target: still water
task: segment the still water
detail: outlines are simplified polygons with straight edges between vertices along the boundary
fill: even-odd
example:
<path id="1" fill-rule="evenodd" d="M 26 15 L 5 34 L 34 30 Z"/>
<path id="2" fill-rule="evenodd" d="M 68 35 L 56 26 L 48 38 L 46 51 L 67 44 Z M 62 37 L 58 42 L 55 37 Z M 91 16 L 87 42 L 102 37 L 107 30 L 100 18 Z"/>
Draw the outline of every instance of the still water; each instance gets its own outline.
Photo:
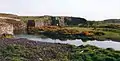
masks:
<path id="1" fill-rule="evenodd" d="M 96 46 L 102 48 L 112 48 L 116 50 L 120 50 L 120 42 L 110 41 L 112 40 L 100 41 L 95 40 L 91 41 L 83 42 L 82 41 L 81 39 L 71 40 L 62 41 L 58 39 L 55 40 L 50 38 L 40 38 L 44 36 L 33 35 L 29 35 L 25 34 L 27 35 L 23 34 L 25 35 L 21 34 L 23 35 L 16 35 L 16 38 L 26 38 L 30 40 L 39 41 L 44 42 L 57 43 L 69 44 L 78 46 L 81 45 L 87 45 L 87 44 Z"/>

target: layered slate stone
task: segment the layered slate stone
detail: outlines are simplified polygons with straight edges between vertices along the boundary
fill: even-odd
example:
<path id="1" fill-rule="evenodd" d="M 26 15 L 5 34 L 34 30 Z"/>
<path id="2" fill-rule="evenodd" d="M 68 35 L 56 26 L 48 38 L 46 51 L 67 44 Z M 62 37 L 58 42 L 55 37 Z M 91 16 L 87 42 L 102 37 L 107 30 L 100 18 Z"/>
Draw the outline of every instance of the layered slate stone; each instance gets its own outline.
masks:
<path id="1" fill-rule="evenodd" d="M 22 27 L 22 30 L 24 26 L 22 26 L 23 24 L 20 20 L 18 16 L 17 15 L 9 14 L 0 13 L 0 35 L 3 34 L 12 34 L 13 35 L 15 30 L 20 30 Z"/>
<path id="2" fill-rule="evenodd" d="M 0 21 L 0 35 L 5 34 L 12 34 L 13 36 L 13 25 L 9 23 L 3 22 Z"/>

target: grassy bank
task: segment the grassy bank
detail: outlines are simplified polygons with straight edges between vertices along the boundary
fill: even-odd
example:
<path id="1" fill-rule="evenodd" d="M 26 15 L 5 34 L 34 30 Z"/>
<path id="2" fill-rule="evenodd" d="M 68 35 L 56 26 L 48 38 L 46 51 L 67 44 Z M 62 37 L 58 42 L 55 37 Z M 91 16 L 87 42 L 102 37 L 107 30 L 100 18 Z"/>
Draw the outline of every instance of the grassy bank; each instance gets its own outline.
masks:
<path id="1" fill-rule="evenodd" d="M 71 47 L 70 45 L 60 44 L 45 43 L 41 42 L 37 42 L 25 39 L 0 39 L 0 61 L 69 61 L 70 51 L 71 51 Z"/>
<path id="2" fill-rule="evenodd" d="M 110 48 L 104 49 L 93 46 L 88 45 L 86 46 L 78 46 L 78 47 L 76 46 L 64 44 L 56 44 L 50 43 L 38 42 L 25 39 L 0 39 L 0 61 L 120 61 L 119 56 L 120 58 L 120 51 L 115 51 L 115 50 Z"/>
<path id="3" fill-rule="evenodd" d="M 65 28 L 71 29 L 75 29 L 81 32 L 86 31 L 100 32 L 103 32 L 105 34 L 103 35 L 94 35 L 90 36 L 93 37 L 98 40 L 104 41 L 105 40 L 109 40 L 107 39 L 115 41 L 120 41 L 120 29 L 118 28 L 119 29 L 107 28 L 95 28 L 97 29 L 92 28 L 88 28 L 74 27 L 67 27 Z"/>
<path id="4" fill-rule="evenodd" d="M 51 27 L 45 27 L 37 28 L 33 29 L 33 30 L 32 34 L 33 33 L 42 34 L 50 38 L 55 39 L 59 39 L 63 40 L 70 39 L 82 39 L 83 41 L 92 40 L 98 40 L 102 41 L 107 40 L 120 41 L 120 29 L 105 28 L 91 28 L 77 27 L 57 27 L 53 26 L 55 27 L 49 26 Z M 40 32 L 40 31 L 44 31 L 41 33 Z"/>
<path id="5" fill-rule="evenodd" d="M 120 51 L 114 51 L 114 50 L 110 48 L 104 49 L 98 48 L 94 46 L 86 45 L 88 46 L 84 46 L 74 47 L 72 50 L 71 57 L 71 61 L 120 61 L 120 57 L 119 59 L 120 55 Z"/>

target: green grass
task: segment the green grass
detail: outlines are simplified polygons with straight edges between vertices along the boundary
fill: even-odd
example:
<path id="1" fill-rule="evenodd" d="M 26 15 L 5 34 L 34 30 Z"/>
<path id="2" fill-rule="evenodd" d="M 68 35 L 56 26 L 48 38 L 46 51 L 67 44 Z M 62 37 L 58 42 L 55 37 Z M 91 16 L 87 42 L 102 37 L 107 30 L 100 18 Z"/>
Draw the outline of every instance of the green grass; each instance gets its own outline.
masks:
<path id="1" fill-rule="evenodd" d="M 82 46 L 71 49 L 73 50 L 71 57 L 71 60 L 74 61 L 119 61 L 120 59 L 119 60 L 120 52 L 116 51 L 115 51 L 112 49 L 111 48 L 105 49 L 98 48 L 94 46 L 86 45 L 88 46 Z"/>
<path id="2" fill-rule="evenodd" d="M 1 38 L 0 43 L 0 61 L 120 61 L 120 51 L 115 51 L 114 49 L 110 48 L 104 49 L 93 46 L 88 45 L 84 46 L 83 45 L 79 46 L 70 45 L 66 44 L 58 44 L 48 43 L 40 42 L 32 41 L 25 39 L 4 39 L 2 40 Z"/>
<path id="3" fill-rule="evenodd" d="M 74 29 L 82 32 L 83 31 L 94 31 L 93 28 L 89 28 L 79 27 L 65 27 L 65 29 Z"/>
<path id="4" fill-rule="evenodd" d="M 94 28 L 83 28 L 83 27 L 64 27 L 68 29 L 74 29 L 82 32 L 82 31 L 94 31 L 94 32 L 102 32 L 106 34 L 101 36 L 97 36 L 95 35 L 93 37 L 95 37 L 96 39 L 98 39 L 98 40 L 106 40 L 106 39 L 110 39 L 114 41 L 120 41 L 120 29 L 109 29 L 109 28 L 96 28 L 95 30 Z M 107 29 L 107 30 L 106 29 Z M 105 30 L 106 30 L 106 31 Z"/>

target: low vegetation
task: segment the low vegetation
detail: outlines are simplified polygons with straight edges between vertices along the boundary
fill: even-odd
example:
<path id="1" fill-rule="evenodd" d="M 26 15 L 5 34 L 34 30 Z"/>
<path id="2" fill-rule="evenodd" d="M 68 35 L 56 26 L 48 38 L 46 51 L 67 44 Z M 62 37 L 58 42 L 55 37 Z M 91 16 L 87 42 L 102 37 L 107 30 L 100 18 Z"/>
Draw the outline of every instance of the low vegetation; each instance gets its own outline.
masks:
<path id="1" fill-rule="evenodd" d="M 82 39 L 83 41 L 92 40 L 96 40 L 94 39 L 102 41 L 107 40 L 120 41 L 120 30 L 119 29 L 109 28 L 90 28 L 76 27 L 63 27 L 51 26 L 47 26 L 46 27 L 32 28 L 34 29 L 30 32 L 34 34 L 34 33 L 38 34 L 42 34 L 46 36 L 47 37 L 54 39 L 59 39 L 63 40 L 70 39 Z"/>
<path id="2" fill-rule="evenodd" d="M 33 41 L 25 39 L 0 39 L 0 61 L 120 61 L 119 56 L 120 58 L 120 51 L 115 51 L 114 49 L 110 48 L 104 49 L 93 46 L 88 45 L 84 46 L 83 45 L 79 46 L 70 45 L 64 44 L 58 44 L 48 43 L 36 41 Z"/>
<path id="3" fill-rule="evenodd" d="M 2 34 L 0 37 L 0 39 L 5 38 L 13 38 L 15 37 L 11 34 Z"/>
<path id="4" fill-rule="evenodd" d="M 120 57 L 119 59 L 120 55 L 120 51 L 113 51 L 115 50 L 110 48 L 104 49 L 98 48 L 94 46 L 86 45 L 88 46 L 84 46 L 74 47 L 72 50 L 71 57 L 71 61 L 120 61 Z"/>
<path id="5" fill-rule="evenodd" d="M 25 39 L 0 39 L 0 61 L 69 61 L 70 52 L 71 50 L 70 45 L 60 44 L 56 44 L 48 43 L 38 42 Z"/>

